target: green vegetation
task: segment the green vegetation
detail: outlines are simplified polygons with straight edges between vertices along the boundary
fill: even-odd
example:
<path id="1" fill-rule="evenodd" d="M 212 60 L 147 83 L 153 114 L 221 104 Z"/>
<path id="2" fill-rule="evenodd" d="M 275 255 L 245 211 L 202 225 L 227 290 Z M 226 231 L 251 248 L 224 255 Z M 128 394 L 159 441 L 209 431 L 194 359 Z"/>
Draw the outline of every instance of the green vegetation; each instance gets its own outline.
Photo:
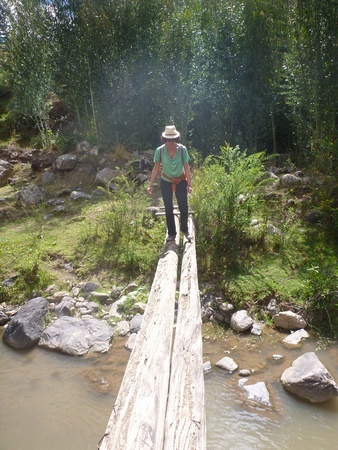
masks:
<path id="1" fill-rule="evenodd" d="M 63 217 L 44 218 L 49 208 L 45 206 L 37 210 L 26 211 L 26 215 L 19 218 L 6 220 L 1 226 L 0 243 L 0 273 L 3 280 L 14 275 L 19 276 L 12 286 L 0 285 L 0 301 L 19 303 L 30 298 L 33 292 L 40 292 L 50 284 L 56 283 L 59 289 L 67 289 L 74 280 L 96 279 L 107 289 L 120 280 L 139 279 L 146 284 L 151 283 L 165 235 L 165 226 L 163 220 L 155 220 L 153 216 L 146 211 L 148 200 L 144 192 L 136 191 L 134 186 L 120 179 L 120 190 L 108 195 L 108 199 L 95 202 L 79 209 L 75 206 L 70 206 L 71 212 Z M 75 272 L 64 271 L 66 264 L 71 264 Z"/>
<path id="2" fill-rule="evenodd" d="M 333 334 L 337 332 L 337 262 L 338 230 L 337 185 L 338 146 L 337 141 L 337 2 L 330 0 L 207 0 L 122 0 L 54 0 L 4 0 L 0 6 L 0 140 L 15 144 L 63 153 L 73 150 L 76 143 L 86 139 L 107 153 L 117 152 L 124 165 L 131 151 L 135 154 L 157 146 L 160 133 L 166 123 L 175 123 L 192 157 L 194 191 L 190 202 L 196 214 L 198 264 L 202 283 L 213 281 L 214 287 L 238 306 L 248 304 L 257 309 L 273 297 L 305 310 L 310 322 L 319 330 Z M 66 216 L 46 219 L 47 205 L 33 211 L 10 208 L 0 230 L 0 271 L 2 278 L 20 275 L 11 287 L 0 284 L 0 300 L 18 302 L 43 289 L 54 280 L 61 289 L 74 278 L 93 277 L 110 286 L 114 279 L 141 277 L 146 284 L 152 276 L 163 244 L 165 224 L 144 212 L 148 199 L 125 179 L 120 179 L 119 190 L 102 199 L 71 206 Z M 292 188 L 277 187 L 264 173 L 268 163 L 281 155 L 288 166 L 303 168 L 311 182 Z M 16 164 L 16 185 L 1 187 L 1 198 L 12 197 L 26 176 Z M 311 224 L 303 219 L 313 207 L 321 214 L 320 222 Z M 59 268 L 71 262 L 75 270 L 61 277 Z"/>

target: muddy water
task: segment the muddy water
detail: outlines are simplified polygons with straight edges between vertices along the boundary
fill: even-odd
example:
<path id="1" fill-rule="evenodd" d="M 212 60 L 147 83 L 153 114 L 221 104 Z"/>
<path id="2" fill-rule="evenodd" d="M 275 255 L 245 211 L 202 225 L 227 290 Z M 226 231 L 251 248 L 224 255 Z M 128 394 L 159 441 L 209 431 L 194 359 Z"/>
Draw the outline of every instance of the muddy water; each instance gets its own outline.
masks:
<path id="1" fill-rule="evenodd" d="M 103 434 L 124 373 L 129 354 L 124 348 L 124 340 L 116 342 L 109 354 L 88 358 L 76 358 L 38 348 L 27 351 L 16 351 L 5 345 L 1 339 L 0 348 L 0 450 L 94 450 Z M 307 351 L 314 351 L 338 381 L 338 345 L 324 346 L 314 340 L 306 341 L 300 349 L 287 350 L 280 342 L 284 336 L 275 333 L 259 338 L 251 336 L 235 336 L 230 332 L 225 339 L 204 343 L 204 358 L 214 363 L 224 356 L 232 356 L 241 368 L 247 368 L 255 371 L 247 383 L 265 381 L 270 394 L 272 407 L 260 406 L 245 399 L 237 385 L 239 378 L 237 373 L 230 375 L 215 367 L 205 378 L 208 440 L 208 450 L 300 449 L 338 449 L 338 398 L 320 405 L 313 405 L 288 394 L 280 385 L 279 377 L 295 358 Z M 277 364 L 271 357 L 277 353 L 283 355 L 285 360 Z"/>

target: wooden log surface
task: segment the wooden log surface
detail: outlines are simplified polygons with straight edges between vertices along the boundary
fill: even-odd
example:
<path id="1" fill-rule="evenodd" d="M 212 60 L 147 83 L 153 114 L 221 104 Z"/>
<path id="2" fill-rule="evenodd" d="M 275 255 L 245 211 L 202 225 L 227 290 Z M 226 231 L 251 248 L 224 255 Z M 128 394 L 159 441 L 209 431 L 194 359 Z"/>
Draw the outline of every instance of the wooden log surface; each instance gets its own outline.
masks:
<path id="1" fill-rule="evenodd" d="M 120 390 L 107 426 L 106 432 L 98 447 L 101 450 L 132 450 L 159 449 L 163 448 L 165 418 L 170 372 L 171 353 L 173 334 L 174 314 L 178 259 L 178 237 L 176 242 L 171 242 L 166 244 L 163 255 L 160 257 L 140 330 L 138 333 L 134 348 L 130 356 Z"/>
<path id="2" fill-rule="evenodd" d="M 206 448 L 205 394 L 204 389 L 203 358 L 202 353 L 201 314 L 197 269 L 195 242 L 184 240 L 180 287 L 177 322 L 172 358 L 170 384 L 166 418 L 164 450 L 201 450 Z M 189 219 L 189 231 L 194 235 L 193 222 Z"/>

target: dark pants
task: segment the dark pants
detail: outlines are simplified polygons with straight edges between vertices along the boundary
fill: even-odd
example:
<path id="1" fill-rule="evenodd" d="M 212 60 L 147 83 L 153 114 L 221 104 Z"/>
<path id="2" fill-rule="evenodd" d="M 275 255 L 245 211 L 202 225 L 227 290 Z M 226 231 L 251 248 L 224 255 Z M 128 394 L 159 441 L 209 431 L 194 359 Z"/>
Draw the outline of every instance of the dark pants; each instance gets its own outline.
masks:
<path id="1" fill-rule="evenodd" d="M 164 203 L 166 218 L 168 233 L 169 236 L 176 236 L 176 229 L 173 209 L 173 198 L 172 183 L 161 179 L 161 192 Z M 185 234 L 188 230 L 188 208 L 187 185 L 187 180 L 183 180 L 178 184 L 176 186 L 176 193 L 175 191 L 178 206 L 180 213 L 180 230 Z"/>

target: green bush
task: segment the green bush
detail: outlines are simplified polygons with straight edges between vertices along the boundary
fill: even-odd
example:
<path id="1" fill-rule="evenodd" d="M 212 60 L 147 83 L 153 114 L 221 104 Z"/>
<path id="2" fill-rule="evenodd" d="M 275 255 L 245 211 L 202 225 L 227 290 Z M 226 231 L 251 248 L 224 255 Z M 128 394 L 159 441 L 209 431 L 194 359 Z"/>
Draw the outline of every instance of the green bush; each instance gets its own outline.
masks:
<path id="1" fill-rule="evenodd" d="M 207 157 L 202 167 L 194 176 L 194 193 L 191 200 L 191 204 L 196 213 L 196 225 L 198 233 L 198 253 L 204 257 L 200 259 L 200 265 L 204 265 L 204 270 L 223 272 L 237 268 L 243 263 L 253 240 L 253 231 L 250 225 L 252 220 L 257 214 L 261 200 L 259 193 L 259 187 L 261 183 L 264 167 L 264 153 L 257 153 L 248 155 L 237 147 L 232 148 L 226 144 L 221 150 L 221 155 Z"/>

